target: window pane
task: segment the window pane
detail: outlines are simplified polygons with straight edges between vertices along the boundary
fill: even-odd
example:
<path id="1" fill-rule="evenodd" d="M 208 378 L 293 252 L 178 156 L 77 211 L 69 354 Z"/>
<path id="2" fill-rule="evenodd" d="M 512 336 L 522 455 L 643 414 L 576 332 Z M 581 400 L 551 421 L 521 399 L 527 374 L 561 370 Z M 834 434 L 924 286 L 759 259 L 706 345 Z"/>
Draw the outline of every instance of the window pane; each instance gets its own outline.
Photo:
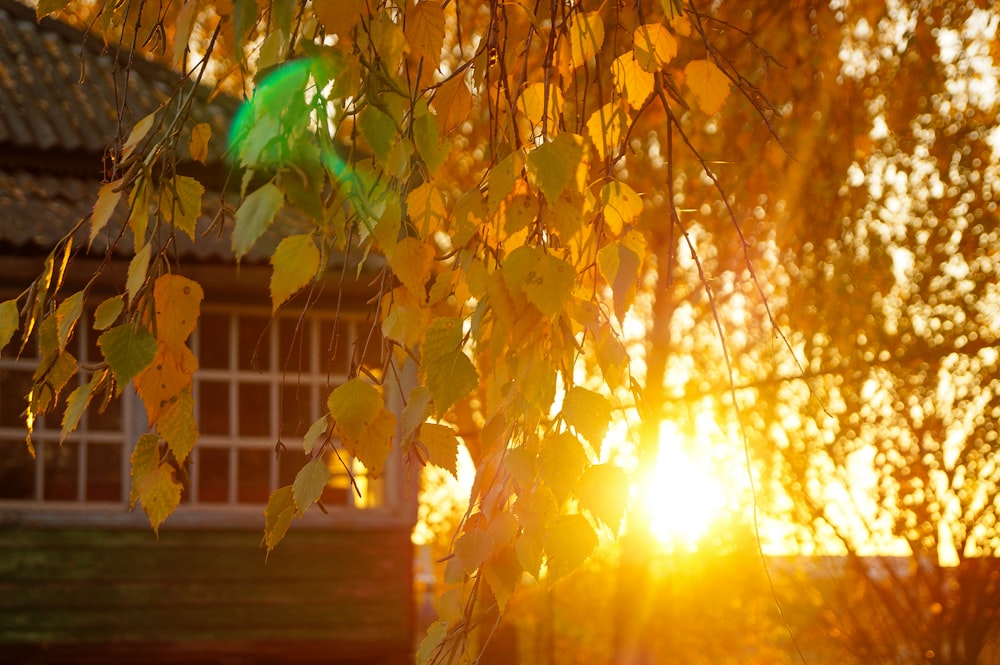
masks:
<path id="1" fill-rule="evenodd" d="M 200 447 L 198 454 L 198 496 L 199 502 L 208 503 L 225 503 L 228 499 L 229 475 L 229 449 L 221 448 Z"/>
<path id="2" fill-rule="evenodd" d="M 270 345 L 268 339 L 268 318 L 241 315 L 238 318 L 238 332 L 239 336 L 237 366 L 243 370 L 267 370 L 271 369 Z"/>
<path id="3" fill-rule="evenodd" d="M 31 457 L 23 440 L 0 440 L 0 499 L 34 499 L 35 485 L 35 460 Z"/>
<path id="4" fill-rule="evenodd" d="M 278 456 L 278 487 L 292 484 L 298 471 L 303 467 L 306 461 L 306 457 L 299 446 L 298 450 L 287 449 Z"/>
<path id="5" fill-rule="evenodd" d="M 310 370 L 310 357 L 308 340 L 311 325 L 308 320 L 300 322 L 299 317 L 282 317 L 278 324 L 279 335 L 278 346 L 280 356 L 279 361 L 281 367 L 291 374 Z M 296 334 L 296 327 L 300 328 Z"/>
<path id="6" fill-rule="evenodd" d="M 116 502 L 122 500 L 121 465 L 121 444 L 103 444 L 89 443 L 87 450 L 87 471 L 86 500 L 91 501 L 111 501 Z"/>
<path id="7" fill-rule="evenodd" d="M 229 384 L 225 382 L 199 381 L 199 387 L 198 414 L 199 412 L 198 431 L 206 435 L 228 435 L 230 431 L 229 416 L 230 412 L 229 395 Z"/>
<path id="8" fill-rule="evenodd" d="M 320 331 L 319 348 L 321 363 L 316 369 L 318 373 L 345 374 L 348 369 L 348 359 L 351 355 L 353 347 L 353 341 L 349 333 L 348 325 L 341 321 L 335 327 L 334 320 L 324 318 L 320 324 Z"/>
<path id="9" fill-rule="evenodd" d="M 229 351 L 230 345 L 229 326 L 229 316 L 221 314 L 204 313 L 200 318 L 199 325 L 199 366 L 204 368 L 219 369 L 229 369 Z"/>
<path id="10" fill-rule="evenodd" d="M 247 383 L 239 385 L 238 391 L 239 397 L 239 417 L 238 430 L 241 435 L 266 437 L 271 435 L 270 422 L 270 386 L 266 384 L 252 384 Z"/>
<path id="11" fill-rule="evenodd" d="M 243 503 L 266 503 L 270 493 L 269 475 L 271 450 L 267 449 L 238 449 L 238 502 Z"/>
<path id="12" fill-rule="evenodd" d="M 123 397 L 113 397 L 105 403 L 106 391 L 101 391 L 94 394 L 91 402 L 87 409 L 87 415 L 86 428 L 91 431 L 107 431 L 120 432 L 123 426 L 122 413 Z"/>
<path id="13" fill-rule="evenodd" d="M 40 452 L 44 461 L 44 499 L 55 501 L 75 501 L 77 497 L 77 481 L 78 447 L 76 443 L 66 442 L 60 445 L 55 442 L 46 442 Z"/>
<path id="14" fill-rule="evenodd" d="M 281 426 L 280 433 L 282 437 L 302 437 L 316 418 L 312 417 L 311 400 L 312 387 L 299 381 L 295 376 L 288 376 L 281 390 Z"/>
<path id="15" fill-rule="evenodd" d="M 25 397 L 30 389 L 31 383 L 32 371 L 7 368 L 0 368 L 0 427 L 23 427 L 24 423 L 21 415 L 26 406 Z"/>
<path id="16" fill-rule="evenodd" d="M 331 472 L 332 476 L 322 494 L 321 499 L 325 506 L 343 506 L 348 504 L 348 496 L 355 491 L 340 459 L 332 452 L 327 452 L 325 456 L 328 468 Z M 347 455 L 342 450 L 340 455 Z M 348 457 L 343 457 L 346 462 Z"/>

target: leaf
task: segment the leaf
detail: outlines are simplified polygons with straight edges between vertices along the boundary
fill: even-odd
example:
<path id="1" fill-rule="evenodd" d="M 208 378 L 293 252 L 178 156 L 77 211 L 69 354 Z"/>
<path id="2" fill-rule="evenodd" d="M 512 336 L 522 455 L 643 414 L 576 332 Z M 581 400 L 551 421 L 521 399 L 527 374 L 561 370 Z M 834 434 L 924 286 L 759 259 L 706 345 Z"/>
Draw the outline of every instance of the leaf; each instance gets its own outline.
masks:
<path id="1" fill-rule="evenodd" d="M 413 134 L 413 141 L 421 158 L 426 166 L 429 174 L 434 175 L 446 159 L 448 152 L 448 148 L 450 144 L 447 139 L 442 140 L 436 117 L 424 102 L 417 106 L 412 124 Z"/>
<path id="2" fill-rule="evenodd" d="M 576 272 L 572 265 L 567 262 L 549 254 L 543 250 L 532 248 L 535 255 L 534 261 L 527 265 L 521 277 L 522 281 L 515 286 L 522 289 L 529 301 L 537 307 L 544 315 L 553 316 L 563 310 L 570 300 L 576 279 Z M 504 270 L 505 278 L 509 275 L 505 261 Z M 508 260 L 517 253 L 512 252 Z"/>
<path id="3" fill-rule="evenodd" d="M 582 437 L 588 441 L 599 455 L 602 443 L 611 419 L 612 406 L 607 398 L 597 393 L 579 386 L 574 386 L 567 392 L 563 406 L 563 415 L 567 423 L 575 429 Z"/>
<path id="4" fill-rule="evenodd" d="M 122 161 L 126 160 L 134 151 L 146 136 L 152 128 L 156 119 L 156 112 L 155 110 L 138 121 L 131 131 L 123 146 L 121 158 Z"/>
<path id="5" fill-rule="evenodd" d="M 623 243 L 611 243 L 598 251 L 598 266 L 603 276 L 612 289 L 615 315 L 619 323 L 623 322 L 626 313 L 631 305 L 635 295 L 641 266 L 641 260 L 638 254 Z"/>
<path id="6" fill-rule="evenodd" d="M 156 328 L 157 338 L 166 344 L 177 354 L 179 350 L 196 327 L 204 294 L 202 287 L 195 281 L 183 276 L 171 273 L 160 276 L 154 284 L 154 298 L 156 317 Z"/>
<path id="7" fill-rule="evenodd" d="M 97 383 L 96 379 L 92 379 L 91 381 L 79 386 L 72 391 L 66 401 L 66 407 L 63 414 L 62 425 L 59 440 L 60 445 L 63 443 L 67 436 L 77 429 L 81 418 L 91 400 Z"/>
<path id="8" fill-rule="evenodd" d="M 72 0 L 39 0 L 36 7 L 36 16 L 38 20 L 42 19 L 44 17 L 61 10 L 67 6 Z"/>
<path id="9" fill-rule="evenodd" d="M 63 300 L 57 308 L 55 313 L 57 325 L 58 345 L 60 350 L 64 349 L 82 313 L 84 297 L 84 291 L 81 290 Z"/>
<path id="10" fill-rule="evenodd" d="M 345 437 L 356 440 L 361 437 L 365 430 L 384 407 L 383 399 L 378 390 L 371 385 L 358 378 L 350 380 L 333 390 L 328 398 L 328 407 L 337 427 Z"/>
<path id="11" fill-rule="evenodd" d="M 430 393 L 426 386 L 418 385 L 411 390 L 402 414 L 402 441 L 410 441 L 427 417 L 431 398 Z"/>
<path id="12" fill-rule="evenodd" d="M 150 425 L 157 422 L 161 410 L 185 389 L 192 385 L 194 373 L 198 366 L 196 356 L 183 344 L 176 350 L 161 341 L 158 345 L 158 352 L 152 363 L 135 377 L 135 386 L 146 410 L 146 415 Z"/>
<path id="13" fill-rule="evenodd" d="M 586 123 L 586 132 L 600 159 L 603 160 L 617 148 L 624 134 L 624 129 L 627 125 L 627 121 L 620 107 L 614 103 L 607 103 L 590 115 Z"/>
<path id="14" fill-rule="evenodd" d="M 532 124 L 540 126 L 545 118 L 548 128 L 557 126 L 562 113 L 563 99 L 561 91 L 554 85 L 546 85 L 540 81 L 526 86 L 518 100 L 518 106 Z"/>
<path id="15" fill-rule="evenodd" d="M 428 628 L 417 651 L 417 656 L 416 661 L 417 665 L 425 665 L 431 662 L 432 657 L 435 653 L 439 653 L 448 635 L 450 622 L 444 621 L 436 621 L 428 627 Z"/>
<path id="16" fill-rule="evenodd" d="M 185 52 L 189 47 L 191 34 L 197 14 L 198 0 L 186 0 L 181 10 L 177 13 L 173 43 L 173 69 L 182 70 L 180 66 Z M 191 149 L 192 158 L 197 159 L 195 151 Z M 204 159 L 198 160 L 204 163 Z"/>
<path id="17" fill-rule="evenodd" d="M 127 223 L 129 229 L 133 232 L 136 247 L 146 244 L 146 234 L 150 213 L 149 207 L 150 199 L 150 192 L 145 180 L 140 179 L 130 192 L 129 203 L 130 208 Z"/>
<path id="18" fill-rule="evenodd" d="M 197 123 L 192 128 L 189 143 L 189 150 L 192 160 L 205 164 L 208 158 L 208 145 L 211 138 L 211 126 L 207 123 Z M 186 10 L 188 5 L 193 5 L 196 3 L 189 0 L 188 4 L 183 8 Z"/>
<path id="19" fill-rule="evenodd" d="M 611 232 L 615 235 L 621 234 L 625 225 L 633 223 L 643 210 L 644 206 L 642 199 L 629 185 L 617 180 L 612 180 L 604 185 L 601 190 L 601 199 L 605 220 Z"/>
<path id="20" fill-rule="evenodd" d="M 603 44 L 605 36 L 604 24 L 598 11 L 586 13 L 574 13 L 568 23 L 568 28 L 570 40 L 570 59 L 574 68 L 582 66 L 597 54 Z"/>
<path id="21" fill-rule="evenodd" d="M 588 457 L 581 443 L 575 436 L 568 432 L 562 432 L 545 438 L 539 454 L 540 473 L 542 479 L 554 493 L 558 501 L 563 502 L 568 498 L 576 482 L 588 464 Z"/>
<path id="22" fill-rule="evenodd" d="M 11 299 L 0 303 L 0 351 L 2 351 L 11 340 L 19 325 L 19 314 L 16 299 Z"/>
<path id="23" fill-rule="evenodd" d="M 542 144 L 527 154 L 527 162 L 529 170 L 534 176 L 540 188 L 550 205 L 554 204 L 571 181 L 583 158 L 583 137 L 563 131 L 551 141 Z"/>
<path id="24" fill-rule="evenodd" d="M 327 32 L 345 36 L 355 27 L 364 14 L 365 0 L 315 0 L 312 4 L 312 10 Z"/>
<path id="25" fill-rule="evenodd" d="M 585 517 L 579 514 L 559 515 L 552 519 L 545 534 L 544 548 L 547 559 L 549 574 L 554 582 L 574 571 L 590 557 L 598 543 L 597 535 Z"/>
<path id="26" fill-rule="evenodd" d="M 174 511 L 179 506 L 182 491 L 182 487 L 174 478 L 173 468 L 164 462 L 142 480 L 139 490 L 139 501 L 154 531 L 158 536 L 158 528 Z"/>
<path id="27" fill-rule="evenodd" d="M 96 309 L 94 313 L 94 330 L 105 330 L 113 324 L 122 313 L 124 306 L 124 298 L 121 294 L 109 298 L 102 302 Z"/>
<path id="28" fill-rule="evenodd" d="M 205 190 L 201 183 L 193 178 L 185 176 L 176 176 L 173 181 L 173 190 L 169 184 L 164 186 L 161 207 L 165 208 L 164 213 L 175 228 L 179 229 L 185 233 L 193 240 L 195 239 L 197 221 L 201 214 L 202 208 L 202 198 Z"/>
<path id="29" fill-rule="evenodd" d="M 399 241 L 393 254 L 389 261 L 389 265 L 400 282 L 414 294 L 423 299 L 426 295 L 426 285 L 429 280 L 434 257 L 434 249 L 431 245 L 413 237 L 406 237 Z"/>
<path id="30" fill-rule="evenodd" d="M 655 72 L 661 69 L 676 56 L 678 48 L 677 40 L 666 26 L 661 23 L 650 23 L 638 27 L 634 33 L 634 57 L 638 64 L 648 72 Z"/>
<path id="31" fill-rule="evenodd" d="M 410 192 L 406 199 L 407 214 L 414 225 L 418 230 L 421 237 L 427 237 L 443 228 L 448 215 L 444 197 L 439 188 L 432 182 L 426 182 Z"/>
<path id="32" fill-rule="evenodd" d="M 158 345 L 155 337 L 147 329 L 128 323 L 109 329 L 98 338 L 98 345 L 115 377 L 119 392 L 126 385 L 141 371 L 152 363 L 158 351 Z"/>
<path id="33" fill-rule="evenodd" d="M 477 528 L 473 528 L 465 532 L 455 541 L 454 554 L 461 563 L 466 574 L 473 574 L 485 560 L 489 556 L 492 544 L 490 539 L 485 532 Z"/>
<path id="34" fill-rule="evenodd" d="M 236 255 L 237 260 L 244 256 L 273 221 L 283 201 L 283 195 L 280 189 L 273 183 L 267 183 L 246 197 L 236 213 L 232 242 L 233 250 Z"/>
<path id="35" fill-rule="evenodd" d="M 316 277 L 319 272 L 321 261 L 320 252 L 311 234 L 297 234 L 283 238 L 274 252 L 270 260 L 273 270 L 270 282 L 270 289 L 272 305 L 272 313 L 276 313 L 279 307 Z"/>
<path id="36" fill-rule="evenodd" d="M 636 59 L 632 50 L 623 54 L 614 60 L 611 67 L 613 80 L 616 88 L 632 109 L 637 110 L 641 109 L 654 90 L 654 76 L 643 68 Z"/>
<path id="37" fill-rule="evenodd" d="M 509 155 L 494 166 L 488 173 L 488 209 L 491 213 L 496 212 L 501 203 L 512 190 L 518 173 L 521 167 L 518 159 L 519 153 L 514 153 Z"/>
<path id="38" fill-rule="evenodd" d="M 332 476 L 323 457 L 317 457 L 305 464 L 297 473 L 292 488 L 292 492 L 294 504 L 299 513 L 303 513 L 320 498 L 324 489 Z"/>
<path id="39" fill-rule="evenodd" d="M 287 485 L 276 490 L 271 494 L 264 512 L 265 518 L 264 541 L 268 553 L 273 550 L 284 537 L 296 512 L 293 497 L 293 485 Z"/>
<path id="40" fill-rule="evenodd" d="M 520 580 L 524 570 L 519 561 L 518 556 L 513 545 L 507 545 L 494 552 L 484 564 L 483 573 L 496 599 L 500 610 L 504 610 L 508 600 L 513 594 Z"/>
<path id="41" fill-rule="evenodd" d="M 157 425 L 158 430 L 178 462 L 183 463 L 195 446 L 198 436 L 197 427 L 194 416 L 194 402 L 191 389 L 187 387 L 179 394 L 172 398 L 162 407 Z"/>
<path id="42" fill-rule="evenodd" d="M 306 432 L 303 437 L 303 448 L 304 452 L 307 456 L 312 454 L 313 449 L 320 438 L 328 430 L 328 422 L 326 416 L 322 416 L 312 423 Z"/>
<path id="43" fill-rule="evenodd" d="M 423 365 L 427 386 L 434 402 L 436 414 L 441 417 L 457 402 L 477 388 L 479 379 L 478 374 L 471 360 L 460 349 L 441 356 L 429 363 Z"/>
<path id="44" fill-rule="evenodd" d="M 707 115 L 714 115 L 721 110 L 730 92 L 731 80 L 714 63 L 708 60 L 696 60 L 688 63 L 684 69 L 685 80 L 694 95 L 699 106 Z"/>
<path id="45" fill-rule="evenodd" d="M 119 203 L 122 196 L 122 181 L 119 179 L 102 185 L 98 193 L 97 199 L 91 212 L 89 241 L 90 245 L 107 224 Z"/>
<path id="46" fill-rule="evenodd" d="M 442 4 L 436 0 L 420 0 L 407 10 L 405 17 L 404 35 L 414 55 L 425 59 L 432 63 L 431 69 L 436 69 L 441 58 L 441 54 L 445 33 L 445 18 Z"/>
<path id="47" fill-rule="evenodd" d="M 129 509 L 132 510 L 140 497 L 140 490 L 142 482 L 158 467 L 160 462 L 159 453 L 159 440 L 157 436 L 146 432 L 140 436 L 130 456 L 130 496 Z"/>
<path id="48" fill-rule="evenodd" d="M 147 278 L 151 252 L 151 244 L 146 244 L 139 250 L 131 260 L 127 269 L 126 288 L 129 298 L 130 303 L 135 305 L 139 290 L 141 289 Z"/>
<path id="49" fill-rule="evenodd" d="M 426 331 L 420 348 L 421 352 L 421 362 L 428 363 L 461 348 L 463 336 L 463 327 L 461 319 L 453 317 L 438 317 L 431 322 Z"/>
<path id="50" fill-rule="evenodd" d="M 454 430 L 446 425 L 431 423 L 425 423 L 420 427 L 419 440 L 427 452 L 427 461 L 451 473 L 452 477 L 457 477 L 457 467 L 458 439 Z"/>
<path id="51" fill-rule="evenodd" d="M 238 56 L 237 60 L 242 60 L 244 56 L 242 54 L 244 49 L 247 45 L 247 41 L 254 26 L 258 18 L 258 11 L 256 0 L 232 0 L 232 6 L 233 10 L 231 16 L 233 24 L 234 42 L 236 52 Z"/>
<path id="52" fill-rule="evenodd" d="M 392 439 L 396 430 L 396 418 L 387 408 L 381 408 L 365 429 L 361 437 L 354 440 L 345 438 L 343 442 L 350 454 L 361 462 L 367 470 L 370 478 L 377 478 L 382 474 L 384 465 L 392 449 Z"/>
<path id="53" fill-rule="evenodd" d="M 437 111 L 438 123 L 441 131 L 447 135 L 468 119 L 469 114 L 472 108 L 473 98 L 463 76 L 457 74 L 445 82 L 437 91 L 433 100 L 433 105 Z"/>
<path id="54" fill-rule="evenodd" d="M 575 493 L 581 505 L 617 534 L 628 503 L 629 481 L 625 471 L 613 464 L 599 464 L 591 467 L 585 471 L 576 486 Z"/>
<path id="55" fill-rule="evenodd" d="M 376 157 L 383 166 L 387 165 L 391 149 L 398 139 L 397 129 L 391 117 L 377 107 L 369 105 L 359 114 L 358 123 L 362 135 L 368 143 Z"/>

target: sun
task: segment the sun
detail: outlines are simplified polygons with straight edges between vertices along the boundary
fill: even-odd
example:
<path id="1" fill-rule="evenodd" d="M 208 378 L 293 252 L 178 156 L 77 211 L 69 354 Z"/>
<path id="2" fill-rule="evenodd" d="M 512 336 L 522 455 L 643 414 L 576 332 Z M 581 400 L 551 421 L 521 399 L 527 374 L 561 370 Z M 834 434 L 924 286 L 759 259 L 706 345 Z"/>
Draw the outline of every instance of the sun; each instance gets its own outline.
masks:
<path id="1" fill-rule="evenodd" d="M 659 450 L 656 462 L 639 491 L 640 502 L 649 522 L 651 533 L 660 544 L 666 547 L 694 549 L 707 534 L 714 523 L 722 516 L 727 504 L 727 493 L 723 483 L 714 475 L 707 459 L 699 459 L 684 448 L 679 434 L 666 424 L 661 430 Z"/>

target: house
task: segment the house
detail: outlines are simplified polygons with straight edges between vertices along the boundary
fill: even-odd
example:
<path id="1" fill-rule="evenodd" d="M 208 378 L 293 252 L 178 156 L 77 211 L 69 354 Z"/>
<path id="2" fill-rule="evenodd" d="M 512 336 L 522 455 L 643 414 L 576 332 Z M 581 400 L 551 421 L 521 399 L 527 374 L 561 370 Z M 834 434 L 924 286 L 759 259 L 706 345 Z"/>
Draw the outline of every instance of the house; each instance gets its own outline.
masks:
<path id="1" fill-rule="evenodd" d="M 314 508 L 294 524 L 285 539 L 267 558 L 261 546 L 264 506 L 271 491 L 291 482 L 304 459 L 296 438 L 324 411 L 326 391 L 346 378 L 358 338 L 372 325 L 365 274 L 338 307 L 316 307 L 300 325 L 295 313 L 272 320 L 267 294 L 269 267 L 252 251 L 235 270 L 225 236 L 177 246 L 179 272 L 197 280 L 206 290 L 200 322 L 190 342 L 201 367 L 195 375 L 196 419 L 201 438 L 189 466 L 181 505 L 155 535 L 141 511 L 129 511 L 129 455 L 147 420 L 139 398 L 128 390 L 107 405 L 91 404 L 75 434 L 59 445 L 59 414 L 34 424 L 35 458 L 25 446 L 24 399 L 37 359 L 30 345 L 21 352 L 13 342 L 0 356 L 0 663 L 267 663 L 411 663 L 414 626 L 411 529 L 415 520 L 415 483 L 408 481 L 397 452 L 390 458 L 384 475 L 375 480 L 345 454 L 329 463 L 336 474 L 322 495 L 323 511 Z M 124 106 L 114 81 L 123 74 L 101 40 L 53 20 L 36 21 L 34 11 L 12 0 L 0 0 L 0 302 L 19 295 L 38 273 L 55 240 L 89 214 L 102 180 L 106 145 L 114 139 L 119 111 L 130 125 L 157 107 L 176 83 L 176 76 L 151 62 L 135 61 Z M 192 113 L 222 137 L 237 103 L 199 93 Z M 99 236 L 89 253 L 80 249 L 64 289 L 91 277 L 108 241 Z M 128 266 L 124 256 L 116 256 L 94 293 L 120 294 Z M 206 167 L 181 165 L 221 191 L 225 182 L 221 151 L 215 148 Z M 98 358 L 92 333 L 81 324 L 70 343 L 82 367 Z M 224 205 L 224 194 L 215 193 L 216 209 Z M 208 228 L 214 215 L 206 214 L 199 224 Z M 349 466 L 358 485 L 354 489 L 344 466 Z M 337 355 L 328 352 L 335 337 Z"/>

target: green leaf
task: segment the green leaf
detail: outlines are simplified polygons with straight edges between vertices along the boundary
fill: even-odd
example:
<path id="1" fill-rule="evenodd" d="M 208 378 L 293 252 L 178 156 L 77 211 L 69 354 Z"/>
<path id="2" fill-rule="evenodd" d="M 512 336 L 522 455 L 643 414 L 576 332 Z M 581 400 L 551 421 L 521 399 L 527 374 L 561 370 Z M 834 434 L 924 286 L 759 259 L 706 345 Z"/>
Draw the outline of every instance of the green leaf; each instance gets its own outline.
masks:
<path id="1" fill-rule="evenodd" d="M 584 155 L 584 138 L 564 131 L 549 142 L 544 143 L 533 150 L 527 156 L 528 169 L 534 176 L 542 192 L 550 204 L 554 204 L 566 187 L 572 180 Z"/>
<path id="2" fill-rule="evenodd" d="M 255 0 L 233 0 L 233 11 L 232 15 L 235 46 L 238 54 L 242 51 L 253 27 L 258 17 L 257 8 L 257 4 Z"/>
<path id="3" fill-rule="evenodd" d="M 449 144 L 446 138 L 443 142 L 439 134 L 436 118 L 424 102 L 418 108 L 413 123 L 413 136 L 415 145 L 430 174 L 435 174 L 447 157 Z"/>
<path id="4" fill-rule="evenodd" d="M 574 571 L 590 557 L 598 543 L 597 535 L 585 517 L 579 514 L 557 515 L 549 524 L 544 541 L 544 547 L 547 558 L 549 574 L 554 582 Z"/>
<path id="5" fill-rule="evenodd" d="M 461 347 L 463 335 L 462 319 L 451 317 L 438 317 L 432 321 L 425 334 L 421 349 L 421 361 L 427 363 L 457 350 Z"/>
<path id="6" fill-rule="evenodd" d="M 57 330 L 59 349 L 64 349 L 82 313 L 84 297 L 84 291 L 80 290 L 61 302 L 56 311 Z"/>
<path id="7" fill-rule="evenodd" d="M 158 347 L 156 339 L 147 329 L 128 323 L 110 329 L 101 335 L 98 340 L 99 347 L 115 377 L 119 391 L 141 371 L 152 363 L 157 353 Z"/>
<path id="8" fill-rule="evenodd" d="M 198 437 L 197 427 L 194 416 L 194 404 L 191 389 L 187 388 L 169 400 L 161 409 L 157 424 L 157 428 L 178 462 L 184 462 L 193 449 Z"/>
<path id="9" fill-rule="evenodd" d="M 130 480 L 131 478 L 129 507 L 131 511 L 140 497 L 140 489 L 143 482 L 160 464 L 159 451 L 159 440 L 157 436 L 150 433 L 146 433 L 140 436 L 130 456 Z"/>
<path id="10" fill-rule="evenodd" d="M 124 308 L 124 298 L 121 294 L 107 299 L 100 304 L 96 309 L 94 313 L 94 328 L 97 330 L 106 330 L 117 320 Z"/>
<path id="11" fill-rule="evenodd" d="M 607 398 L 597 393 L 575 385 L 568 391 L 564 401 L 563 414 L 567 423 L 571 426 L 585 439 L 590 443 L 599 456 L 601 446 L 611 419 L 612 406 Z"/>
<path id="12" fill-rule="evenodd" d="M 271 258 L 273 269 L 270 286 L 273 313 L 290 298 L 317 276 L 320 268 L 321 256 L 315 242 L 310 234 L 296 234 L 282 239 Z"/>
<path id="13" fill-rule="evenodd" d="M 435 409 L 438 416 L 442 416 L 457 402 L 477 388 L 479 379 L 478 374 L 471 360 L 460 349 L 446 354 L 423 366 L 426 378 L 426 384 L 434 401 Z"/>
<path id="14" fill-rule="evenodd" d="M 142 507 L 147 516 L 154 531 L 158 536 L 158 528 L 174 511 L 180 503 L 182 487 L 174 478 L 173 468 L 169 464 L 162 463 L 142 481 L 139 491 L 139 500 Z"/>
<path id="15" fill-rule="evenodd" d="M 298 472 L 295 478 L 292 491 L 294 504 L 299 513 L 303 513 L 320 498 L 325 487 L 332 477 L 325 461 L 322 457 L 317 457 L 305 464 Z"/>
<path id="16" fill-rule="evenodd" d="M 427 452 L 428 462 L 446 470 L 457 477 L 457 467 L 458 441 L 455 431 L 446 425 L 431 423 L 425 423 L 420 427 L 419 440 Z"/>
<path id="17" fill-rule="evenodd" d="M 358 123 L 362 135 L 368 143 L 379 162 L 384 166 L 388 163 L 389 153 L 396 142 L 398 134 L 395 124 L 390 116 L 374 106 L 369 105 L 359 114 Z"/>
<path id="18" fill-rule="evenodd" d="M 187 234 L 190 239 L 195 239 L 197 221 L 200 216 L 202 208 L 202 200 L 205 190 L 202 184 L 196 179 L 186 176 L 177 176 L 173 182 L 174 192 L 169 185 L 164 186 L 164 195 L 161 207 L 165 207 L 164 213 L 169 221 L 177 228 Z"/>
<path id="19" fill-rule="evenodd" d="M 236 213 L 232 242 L 234 252 L 238 260 L 245 255 L 273 221 L 283 202 L 283 195 L 280 189 L 272 183 L 267 183 L 246 197 Z"/>
<path id="20" fill-rule="evenodd" d="M 383 399 L 378 390 L 371 385 L 358 378 L 354 378 L 334 389 L 328 398 L 328 406 L 338 428 L 344 436 L 355 440 L 359 439 L 378 414 L 384 407 Z"/>
<path id="21" fill-rule="evenodd" d="M 39 20 L 42 18 L 60 10 L 64 8 L 69 4 L 71 0 L 39 0 L 36 9 L 36 15 Z"/>
<path id="22" fill-rule="evenodd" d="M 618 466 L 611 464 L 593 465 L 583 473 L 576 486 L 575 493 L 581 505 L 617 534 L 628 503 L 629 483 L 626 473 Z"/>
<path id="23" fill-rule="evenodd" d="M 293 497 L 293 485 L 288 485 L 275 490 L 270 496 L 264 512 L 265 517 L 264 543 L 269 554 L 284 537 L 287 532 L 292 520 L 296 513 Z"/>
<path id="24" fill-rule="evenodd" d="M 2 351 L 11 340 L 19 325 L 19 316 L 17 302 L 14 298 L 0 303 L 0 351 Z"/>
<path id="25" fill-rule="evenodd" d="M 77 429 L 80 420 L 91 400 L 96 384 L 96 380 L 92 380 L 84 384 L 79 386 L 72 391 L 67 399 L 62 421 L 62 427 L 59 441 L 61 445 L 67 436 Z"/>

